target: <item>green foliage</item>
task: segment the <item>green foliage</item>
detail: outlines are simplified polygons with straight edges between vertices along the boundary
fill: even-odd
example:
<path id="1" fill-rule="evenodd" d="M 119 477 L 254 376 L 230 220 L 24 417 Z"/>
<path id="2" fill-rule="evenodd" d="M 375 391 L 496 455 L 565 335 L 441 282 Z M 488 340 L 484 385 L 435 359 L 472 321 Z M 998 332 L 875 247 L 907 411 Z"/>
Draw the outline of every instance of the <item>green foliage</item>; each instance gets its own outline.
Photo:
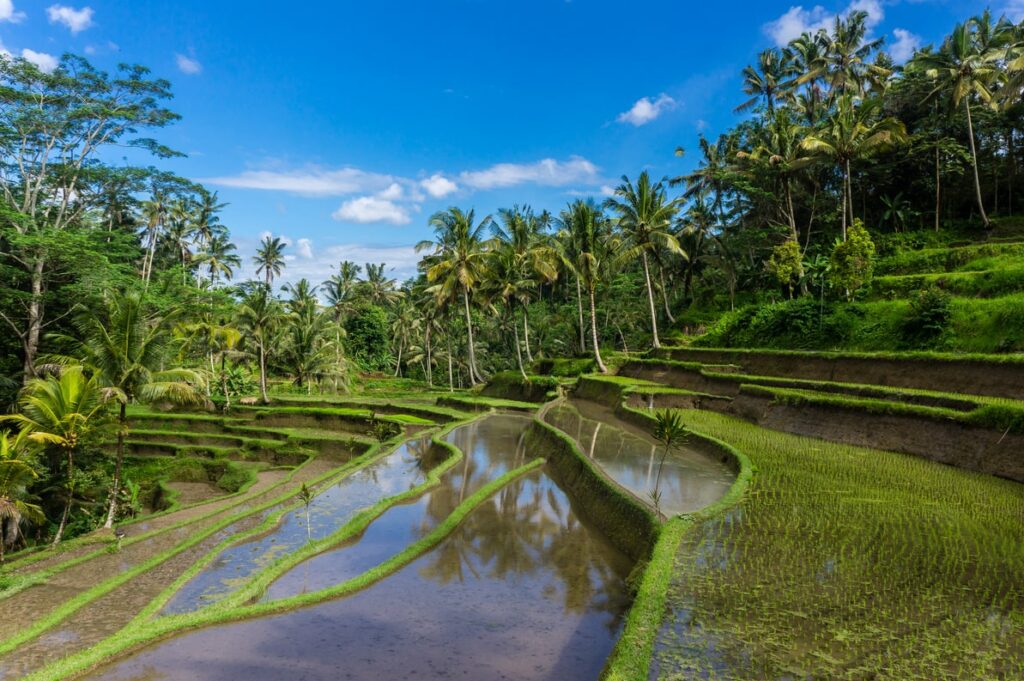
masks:
<path id="1" fill-rule="evenodd" d="M 534 374 L 559 377 L 573 377 L 592 372 L 596 366 L 593 358 L 544 358 L 536 361 L 532 368 Z"/>
<path id="2" fill-rule="evenodd" d="M 387 370 L 392 362 L 390 350 L 390 329 L 386 311 L 378 305 L 364 304 L 354 308 L 344 323 L 346 335 L 346 345 L 350 358 L 366 371 L 380 371 Z"/>
<path id="3" fill-rule="evenodd" d="M 860 220 L 856 218 L 848 231 L 847 241 L 838 241 L 832 251 L 831 258 L 830 280 L 834 289 L 847 292 L 847 297 L 851 297 L 861 288 L 870 282 L 873 274 L 874 266 L 875 247 L 870 235 Z"/>
<path id="4" fill-rule="evenodd" d="M 937 288 L 931 288 L 920 291 L 911 299 L 908 317 L 904 323 L 902 330 L 902 335 L 904 343 L 907 347 L 916 348 L 928 347 L 937 343 L 946 331 L 952 316 L 952 297 L 947 293 Z"/>
<path id="5" fill-rule="evenodd" d="M 793 288 L 803 275 L 802 255 L 799 244 L 793 240 L 788 240 L 773 248 L 771 256 L 766 265 L 768 272 L 777 280 L 779 284 L 787 289 L 792 298 Z"/>

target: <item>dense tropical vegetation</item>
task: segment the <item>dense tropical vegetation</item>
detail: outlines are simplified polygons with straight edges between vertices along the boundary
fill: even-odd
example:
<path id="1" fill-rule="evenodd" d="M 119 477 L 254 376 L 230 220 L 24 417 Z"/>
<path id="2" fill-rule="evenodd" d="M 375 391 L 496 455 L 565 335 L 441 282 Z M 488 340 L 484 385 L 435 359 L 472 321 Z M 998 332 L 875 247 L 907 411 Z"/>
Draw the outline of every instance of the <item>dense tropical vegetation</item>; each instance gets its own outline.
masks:
<path id="1" fill-rule="evenodd" d="M 0 184 L 0 322 L 0 401 L 10 407 L 0 458 L 0 554 L 27 541 L 57 541 L 129 514 L 121 465 L 131 403 L 191 403 L 226 409 L 246 394 L 267 402 L 275 392 L 345 392 L 359 373 L 404 377 L 449 390 L 480 384 L 507 370 L 528 379 L 536 362 L 556 357 L 592 358 L 595 370 L 605 372 L 609 358 L 696 336 L 696 342 L 800 347 L 947 348 L 1006 352 L 1024 349 L 1022 324 L 979 322 L 970 282 L 939 290 L 929 283 L 872 282 L 875 272 L 903 275 L 909 250 L 1015 236 L 1024 125 L 1024 27 L 986 13 L 956 26 L 942 44 L 924 48 L 899 65 L 869 33 L 864 12 L 853 12 L 828 28 L 765 51 L 742 75 L 739 123 L 716 137 L 700 137 L 696 169 L 676 177 L 626 176 L 602 203 L 581 199 L 545 210 L 517 205 L 486 217 L 456 206 L 429 217 L 435 237 L 418 245 L 422 257 L 416 278 L 398 283 L 383 264 L 342 262 L 327 282 L 289 281 L 285 240 L 267 236 L 252 260 L 253 281 L 234 281 L 241 264 L 215 192 L 153 166 L 109 162 L 109 150 L 128 146 L 159 161 L 179 154 L 151 137 L 179 117 L 167 107 L 171 85 L 136 65 L 107 74 L 70 54 L 50 73 L 20 58 L 0 61 Z M 1024 276 L 986 301 L 987 319 L 1006 319 L 1024 308 Z M 995 264 L 1020 265 L 1024 255 L 994 250 Z"/>

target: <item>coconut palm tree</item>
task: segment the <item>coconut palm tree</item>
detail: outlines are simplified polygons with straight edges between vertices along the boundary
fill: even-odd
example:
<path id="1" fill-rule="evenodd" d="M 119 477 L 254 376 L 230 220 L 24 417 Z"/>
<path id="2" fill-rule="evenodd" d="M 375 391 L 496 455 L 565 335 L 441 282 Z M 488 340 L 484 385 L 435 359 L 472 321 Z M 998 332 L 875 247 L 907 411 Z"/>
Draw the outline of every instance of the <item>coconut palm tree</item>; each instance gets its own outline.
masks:
<path id="1" fill-rule="evenodd" d="M 226 207 L 227 203 L 220 203 L 216 192 L 201 191 L 199 202 L 194 206 L 195 212 L 193 218 L 194 228 L 200 247 L 204 247 L 210 243 L 215 235 L 219 234 L 223 235 L 227 229 L 220 223 L 219 212 Z"/>
<path id="2" fill-rule="evenodd" d="M 518 257 L 515 248 L 511 245 L 502 245 L 491 251 L 491 263 L 489 267 L 488 290 L 492 296 L 503 303 L 512 327 L 518 369 L 525 381 L 527 377 L 524 366 L 518 330 L 518 323 L 515 317 L 515 308 L 517 303 L 529 298 L 535 288 L 536 284 L 529 276 Z"/>
<path id="3" fill-rule="evenodd" d="M 377 264 L 365 263 L 365 279 L 361 283 L 360 287 L 369 301 L 377 305 L 387 307 L 402 297 L 403 293 L 396 289 L 397 281 L 386 276 L 384 263 Z"/>
<path id="4" fill-rule="evenodd" d="M 735 112 L 739 113 L 749 110 L 763 100 L 769 117 L 773 114 L 775 109 L 775 103 L 783 87 L 788 68 L 786 61 L 786 54 L 776 48 L 769 48 L 758 54 L 758 66 L 749 65 L 743 69 L 743 90 L 750 98 L 735 108 Z"/>
<path id="5" fill-rule="evenodd" d="M 601 373 L 606 373 L 607 369 L 601 357 L 597 333 L 595 291 L 601 277 L 601 269 L 606 253 L 606 241 L 608 229 L 607 220 L 598 206 L 591 200 L 580 200 L 572 202 L 562 213 L 559 220 L 562 230 L 568 234 L 562 241 L 574 244 L 574 250 L 563 253 L 567 258 L 566 263 L 572 270 L 587 293 L 589 301 L 591 339 L 596 363 Z"/>
<path id="6" fill-rule="evenodd" d="M 84 441 L 100 424 L 106 408 L 106 397 L 96 376 L 86 377 L 82 367 L 73 366 L 65 369 L 57 376 L 52 375 L 31 379 L 26 385 L 19 399 L 20 413 L 0 417 L 0 421 L 10 422 L 18 426 L 28 440 L 53 451 L 63 460 L 66 499 L 58 528 L 53 540 L 54 547 L 61 541 L 74 499 L 75 485 L 75 456 Z"/>
<path id="7" fill-rule="evenodd" d="M 522 276 L 534 282 L 536 286 L 528 290 L 524 288 L 518 300 L 523 311 L 523 323 L 524 343 L 528 361 L 533 361 L 529 338 L 528 306 L 534 292 L 543 284 L 550 284 L 556 280 L 558 275 L 557 255 L 546 234 L 551 219 L 546 210 L 537 216 L 529 206 L 523 207 L 515 206 L 511 209 L 502 209 L 499 213 L 499 221 L 494 226 L 492 231 L 496 240 L 504 247 L 510 249 Z"/>
<path id="8" fill-rule="evenodd" d="M 260 374 L 259 381 L 261 397 L 264 404 L 269 402 L 267 391 L 267 362 L 268 350 L 276 331 L 284 320 L 284 311 L 279 302 L 272 294 L 268 284 L 256 284 L 245 293 L 236 312 L 238 328 L 244 332 L 244 338 L 256 348 L 258 365 Z"/>
<path id="9" fill-rule="evenodd" d="M 329 306 L 333 311 L 336 324 L 343 324 L 357 297 L 357 290 L 358 278 L 362 268 L 354 262 L 348 261 L 341 261 L 338 273 L 333 275 L 321 285 Z"/>
<path id="10" fill-rule="evenodd" d="M 928 97 L 945 94 L 954 108 L 963 105 L 966 116 L 976 201 L 984 227 L 988 229 L 990 222 L 984 207 L 981 187 L 971 106 L 972 99 L 976 98 L 986 104 L 992 102 L 993 94 L 991 88 L 1000 75 L 998 62 L 1006 55 L 1003 50 L 985 49 L 979 35 L 979 23 L 976 18 L 955 26 L 951 35 L 947 37 L 938 51 L 926 50 L 917 53 L 913 61 L 913 67 L 921 69 L 934 81 L 935 87 Z"/>
<path id="11" fill-rule="evenodd" d="M 846 17 L 836 16 L 831 32 L 821 31 L 819 38 L 824 49 L 809 66 L 809 70 L 796 81 L 801 84 L 821 79 L 828 85 L 830 97 L 834 100 L 846 96 L 863 96 L 871 85 L 875 85 L 889 76 L 892 72 L 875 62 L 868 61 L 883 44 L 883 38 L 868 40 L 867 11 L 852 11 Z"/>
<path id="12" fill-rule="evenodd" d="M 32 522 L 39 523 L 46 521 L 41 507 L 29 501 L 28 487 L 39 477 L 28 456 L 28 441 L 23 430 L 16 435 L 0 431 L 0 566 L 4 563 L 6 550 L 14 546 L 21 534 L 23 524 Z"/>
<path id="13" fill-rule="evenodd" d="M 192 256 L 191 252 L 192 240 L 195 234 L 191 220 L 193 216 L 194 208 L 189 201 L 179 200 L 172 205 L 170 212 L 170 218 L 164 234 L 164 250 L 169 250 L 178 261 L 182 269 L 182 284 L 186 281 L 189 260 Z"/>
<path id="14" fill-rule="evenodd" d="M 614 191 L 614 195 L 606 200 L 605 206 L 618 215 L 618 227 L 626 238 L 625 248 L 617 258 L 621 263 L 639 258 L 642 262 L 648 298 L 652 332 L 652 345 L 656 349 L 661 347 L 658 331 L 655 304 L 648 255 L 661 247 L 672 253 L 686 257 L 672 231 L 672 224 L 679 210 L 679 200 L 668 200 L 663 181 L 652 183 L 647 171 L 642 171 L 635 186 L 626 176 L 622 176 L 622 182 Z"/>
<path id="15" fill-rule="evenodd" d="M 100 308 L 82 309 L 72 318 L 78 339 L 64 338 L 65 342 L 74 349 L 71 356 L 56 357 L 61 364 L 83 365 L 110 397 L 119 403 L 117 444 L 115 470 L 105 527 L 111 527 L 115 516 L 120 488 L 125 439 L 129 428 L 126 411 L 127 403 L 167 401 L 179 404 L 198 404 L 204 400 L 198 388 L 203 381 L 197 372 L 183 368 L 165 369 L 164 365 L 169 356 L 173 341 L 172 328 L 177 313 L 161 315 L 148 310 L 142 297 L 138 292 L 107 291 Z"/>
<path id="16" fill-rule="evenodd" d="M 222 274 L 227 281 L 231 279 L 234 272 L 233 268 L 240 266 L 241 262 L 240 258 L 232 252 L 236 249 L 225 234 L 214 233 L 205 244 L 205 249 L 196 256 L 196 263 L 206 267 L 209 273 L 209 280 L 211 285 L 215 285 Z"/>
<path id="17" fill-rule="evenodd" d="M 844 95 L 837 102 L 834 112 L 821 129 L 808 135 L 801 144 L 802 149 L 823 158 L 829 159 L 837 165 L 843 178 L 841 231 L 842 241 L 846 241 L 847 217 L 852 221 L 852 194 L 850 178 L 851 163 L 890 149 L 906 141 L 906 131 L 902 122 L 892 117 L 878 118 L 882 102 L 875 98 L 863 100 L 859 104 L 852 96 Z"/>
<path id="18" fill-rule="evenodd" d="M 286 304 L 288 314 L 284 326 L 284 335 L 281 350 L 277 353 L 279 366 L 293 377 L 297 386 L 306 388 L 310 393 L 312 382 L 332 371 L 340 372 L 343 368 L 335 365 L 338 355 L 335 351 L 331 337 L 331 318 L 319 309 L 316 297 L 317 288 L 310 285 L 306 279 L 302 279 L 284 289 L 291 294 Z"/>
<path id="19" fill-rule="evenodd" d="M 471 299 L 478 286 L 486 280 L 488 261 L 487 247 L 483 235 L 490 226 L 492 217 L 487 216 L 476 224 L 473 209 L 465 212 L 456 207 L 435 213 L 430 219 L 430 224 L 434 229 L 436 239 L 421 241 L 416 247 L 418 251 L 433 249 L 428 257 L 426 274 L 435 295 L 447 301 L 461 296 L 464 310 L 466 324 L 470 382 L 476 384 L 485 380 L 477 367 L 471 311 Z"/>
<path id="20" fill-rule="evenodd" d="M 143 204 L 142 210 L 145 227 L 146 250 L 143 263 L 142 274 L 143 281 L 148 285 L 151 275 L 156 245 L 160 234 L 169 214 L 170 208 L 166 195 L 159 190 L 154 189 L 151 199 Z"/>
<path id="21" fill-rule="evenodd" d="M 280 275 L 285 265 L 284 250 L 286 246 L 280 237 L 273 237 L 268 235 L 263 238 L 252 261 L 257 265 L 256 276 L 264 275 L 266 286 L 270 288 L 275 277 Z"/>

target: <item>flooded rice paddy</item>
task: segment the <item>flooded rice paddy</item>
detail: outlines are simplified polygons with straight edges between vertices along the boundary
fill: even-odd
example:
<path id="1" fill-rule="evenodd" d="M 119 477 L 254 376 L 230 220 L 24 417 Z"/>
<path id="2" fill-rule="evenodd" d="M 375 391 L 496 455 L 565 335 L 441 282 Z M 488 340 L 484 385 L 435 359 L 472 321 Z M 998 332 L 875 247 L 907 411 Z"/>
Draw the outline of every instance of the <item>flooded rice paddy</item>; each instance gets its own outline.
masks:
<path id="1" fill-rule="evenodd" d="M 92 679 L 244 679 L 252 681 L 267 679 L 596 679 L 618 635 L 629 601 L 626 578 L 633 566 L 630 560 L 581 520 L 568 496 L 540 469 L 510 483 L 468 515 L 447 539 L 396 573 L 351 596 L 282 614 L 207 628 L 164 641 L 94 673 Z M 270 598 L 342 581 L 399 550 L 445 517 L 464 495 L 532 457 L 520 443 L 529 419 L 497 414 L 454 430 L 449 439 L 466 452 L 464 462 L 447 473 L 440 487 L 410 504 L 394 508 L 372 524 L 358 540 L 296 567 L 271 587 Z"/>
<path id="2" fill-rule="evenodd" d="M 581 400 L 571 400 L 557 404 L 544 414 L 545 421 L 561 430 L 575 440 L 583 453 L 601 467 L 610 478 L 645 502 L 650 501 L 650 492 L 654 490 L 663 449 L 649 436 L 617 418 L 611 410 L 598 404 Z M 698 510 L 716 501 L 727 492 L 735 479 L 735 474 L 729 467 L 693 446 L 685 445 L 671 452 L 665 460 L 660 479 L 661 509 L 668 516 Z"/>

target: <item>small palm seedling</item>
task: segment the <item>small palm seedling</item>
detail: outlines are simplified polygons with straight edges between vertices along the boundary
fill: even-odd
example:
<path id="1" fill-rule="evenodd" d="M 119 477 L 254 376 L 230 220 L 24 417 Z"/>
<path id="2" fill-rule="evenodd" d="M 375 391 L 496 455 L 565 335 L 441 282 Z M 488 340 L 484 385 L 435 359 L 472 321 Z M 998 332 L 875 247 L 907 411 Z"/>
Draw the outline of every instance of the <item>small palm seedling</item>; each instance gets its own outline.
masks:
<path id="1" fill-rule="evenodd" d="M 310 511 L 310 505 L 314 496 L 312 492 L 305 483 L 302 483 L 300 490 L 298 494 L 300 498 L 303 502 L 305 507 L 305 514 L 307 534 L 307 540 L 311 542 Z"/>
<path id="2" fill-rule="evenodd" d="M 665 461 L 669 453 L 684 442 L 688 438 L 689 433 L 678 411 L 662 410 L 655 414 L 656 422 L 654 433 L 657 440 L 661 443 L 663 450 L 656 477 L 654 488 L 648 493 L 657 513 L 661 516 L 661 502 L 662 494 L 660 488 L 660 480 Z"/>

